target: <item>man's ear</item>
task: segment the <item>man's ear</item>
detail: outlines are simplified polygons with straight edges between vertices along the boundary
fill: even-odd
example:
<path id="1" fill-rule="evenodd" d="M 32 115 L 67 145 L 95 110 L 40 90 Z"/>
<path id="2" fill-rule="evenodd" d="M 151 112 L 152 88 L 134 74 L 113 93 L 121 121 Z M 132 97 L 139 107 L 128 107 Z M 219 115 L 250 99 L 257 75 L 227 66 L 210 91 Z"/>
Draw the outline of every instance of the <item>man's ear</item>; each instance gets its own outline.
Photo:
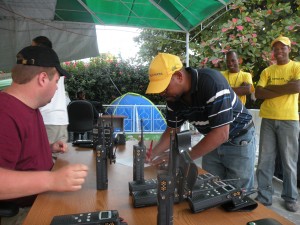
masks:
<path id="1" fill-rule="evenodd" d="M 39 85 L 44 86 L 49 80 L 48 74 L 46 72 L 42 72 L 38 74 L 38 79 L 37 77 Z"/>
<path id="2" fill-rule="evenodd" d="M 242 64 L 243 62 L 243 60 L 240 56 L 238 60 L 239 64 Z"/>
<path id="3" fill-rule="evenodd" d="M 182 81 L 183 77 L 183 75 L 181 71 L 177 71 L 175 74 L 176 78 L 181 81 Z"/>

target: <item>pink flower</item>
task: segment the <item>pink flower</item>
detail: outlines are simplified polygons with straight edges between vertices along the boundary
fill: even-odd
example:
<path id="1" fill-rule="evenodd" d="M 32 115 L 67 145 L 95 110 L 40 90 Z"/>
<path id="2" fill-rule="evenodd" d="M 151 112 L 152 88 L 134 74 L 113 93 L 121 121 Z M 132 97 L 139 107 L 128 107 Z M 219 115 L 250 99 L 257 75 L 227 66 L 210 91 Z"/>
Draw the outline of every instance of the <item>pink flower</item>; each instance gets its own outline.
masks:
<path id="1" fill-rule="evenodd" d="M 220 60 L 218 59 L 214 59 L 213 61 L 212 59 L 212 64 L 217 65 Z"/>
<path id="2" fill-rule="evenodd" d="M 233 40 L 235 39 L 235 35 L 232 34 L 228 37 Z"/>
<path id="3" fill-rule="evenodd" d="M 276 60 L 274 54 L 274 52 L 272 51 L 270 56 L 270 60 L 269 64 L 271 65 L 276 64 Z"/>
<path id="4" fill-rule="evenodd" d="M 294 25 L 292 25 L 288 27 L 288 30 L 293 30 L 294 29 Z"/>
<path id="5" fill-rule="evenodd" d="M 207 57 L 202 61 L 200 63 L 201 65 L 205 65 L 207 63 L 208 59 Z"/>
<path id="6" fill-rule="evenodd" d="M 247 17 L 245 18 L 247 22 L 251 22 L 253 20 L 249 17 Z"/>
<path id="7" fill-rule="evenodd" d="M 229 29 L 227 28 L 222 28 L 222 30 L 221 30 L 223 33 L 227 31 Z"/>
<path id="8" fill-rule="evenodd" d="M 232 21 L 233 23 L 237 23 L 238 19 L 237 18 L 233 18 Z"/>
<path id="9" fill-rule="evenodd" d="M 244 27 L 242 26 L 236 26 L 237 30 L 239 31 L 243 30 Z"/>
<path id="10" fill-rule="evenodd" d="M 257 36 L 256 32 L 255 34 L 254 32 L 252 35 L 253 38 L 256 38 Z"/>

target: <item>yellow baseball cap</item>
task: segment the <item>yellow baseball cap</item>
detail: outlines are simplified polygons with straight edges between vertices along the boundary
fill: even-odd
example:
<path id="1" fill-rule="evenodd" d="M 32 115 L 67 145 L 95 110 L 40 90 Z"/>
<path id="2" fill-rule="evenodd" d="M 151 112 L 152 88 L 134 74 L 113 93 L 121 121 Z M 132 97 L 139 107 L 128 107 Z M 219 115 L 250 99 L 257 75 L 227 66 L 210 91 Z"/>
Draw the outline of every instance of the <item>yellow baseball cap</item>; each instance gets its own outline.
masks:
<path id="1" fill-rule="evenodd" d="M 170 82 L 172 76 L 175 72 L 180 70 L 183 66 L 183 65 L 179 57 L 171 54 L 163 53 L 159 53 L 152 61 L 150 64 L 148 74 L 149 72 L 149 80 L 150 82 L 146 91 L 147 95 L 148 93 L 152 93 L 154 94 L 163 92 L 168 86 Z"/>
<path id="2" fill-rule="evenodd" d="M 281 35 L 280 36 L 276 38 L 276 39 L 272 41 L 271 45 L 271 49 L 276 42 L 280 42 L 283 43 L 283 44 L 288 46 L 291 47 L 291 42 L 289 38 L 287 37 L 285 37 Z"/>

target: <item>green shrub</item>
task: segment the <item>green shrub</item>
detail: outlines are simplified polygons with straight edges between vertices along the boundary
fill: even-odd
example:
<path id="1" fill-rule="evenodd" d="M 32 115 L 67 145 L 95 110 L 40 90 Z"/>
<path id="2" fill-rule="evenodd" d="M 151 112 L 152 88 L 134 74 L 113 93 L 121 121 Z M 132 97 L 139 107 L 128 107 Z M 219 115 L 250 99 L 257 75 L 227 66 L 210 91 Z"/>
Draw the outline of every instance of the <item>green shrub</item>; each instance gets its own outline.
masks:
<path id="1" fill-rule="evenodd" d="M 164 104 L 159 95 L 144 95 L 148 84 L 148 65 L 134 64 L 128 60 L 118 59 L 114 57 L 109 57 L 105 54 L 92 59 L 87 64 L 81 61 L 69 62 L 64 63 L 63 67 L 72 74 L 71 78 L 66 79 L 66 90 L 67 90 L 71 100 L 76 99 L 76 93 L 80 90 L 84 90 L 86 94 L 87 99 L 101 102 L 103 104 L 109 104 L 118 97 L 128 92 L 134 92 L 145 96 L 156 104 Z"/>

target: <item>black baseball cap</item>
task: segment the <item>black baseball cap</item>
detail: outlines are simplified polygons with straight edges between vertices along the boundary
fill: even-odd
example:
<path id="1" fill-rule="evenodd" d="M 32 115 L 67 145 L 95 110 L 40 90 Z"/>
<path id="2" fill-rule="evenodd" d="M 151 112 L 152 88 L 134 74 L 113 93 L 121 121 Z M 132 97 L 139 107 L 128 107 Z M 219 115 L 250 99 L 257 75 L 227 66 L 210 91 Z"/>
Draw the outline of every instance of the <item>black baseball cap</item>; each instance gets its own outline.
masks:
<path id="1" fill-rule="evenodd" d="M 23 48 L 17 55 L 17 64 L 45 67 L 55 67 L 61 76 L 70 77 L 70 74 L 65 70 L 61 67 L 59 59 L 57 55 L 53 49 L 47 47 L 37 46 L 30 46 Z"/>

